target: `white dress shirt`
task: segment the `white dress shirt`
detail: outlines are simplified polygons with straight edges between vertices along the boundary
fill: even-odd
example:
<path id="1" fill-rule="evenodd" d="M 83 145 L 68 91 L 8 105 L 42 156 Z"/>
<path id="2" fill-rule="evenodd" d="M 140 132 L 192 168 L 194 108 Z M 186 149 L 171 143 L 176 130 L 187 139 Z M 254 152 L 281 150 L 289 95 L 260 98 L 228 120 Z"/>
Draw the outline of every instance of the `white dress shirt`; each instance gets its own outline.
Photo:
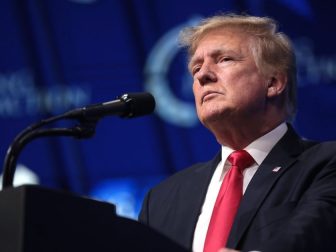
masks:
<path id="1" fill-rule="evenodd" d="M 207 193 L 195 229 L 193 241 L 193 252 L 203 252 L 203 249 L 207 231 L 211 217 L 213 208 L 223 180 L 226 173 L 230 166 L 230 164 L 227 160 L 228 157 L 234 150 L 226 146 L 222 146 L 222 150 L 221 152 L 222 158 L 213 174 L 212 178 L 208 187 Z M 254 141 L 245 148 L 244 149 L 254 158 L 255 162 L 253 165 L 245 169 L 243 173 L 244 176 L 243 181 L 243 195 L 245 192 L 246 188 L 260 165 L 274 146 L 284 135 L 288 129 L 286 124 L 284 122 L 268 133 Z"/>

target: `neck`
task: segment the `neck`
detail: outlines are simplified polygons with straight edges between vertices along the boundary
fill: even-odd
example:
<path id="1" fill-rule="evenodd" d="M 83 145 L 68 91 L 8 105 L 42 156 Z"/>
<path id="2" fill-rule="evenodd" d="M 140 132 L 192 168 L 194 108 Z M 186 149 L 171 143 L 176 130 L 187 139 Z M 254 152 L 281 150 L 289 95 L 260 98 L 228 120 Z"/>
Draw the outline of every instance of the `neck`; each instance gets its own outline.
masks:
<path id="1" fill-rule="evenodd" d="M 219 125 L 209 128 L 213 133 L 220 144 L 227 146 L 235 150 L 243 149 L 255 140 L 271 131 L 283 122 L 285 120 L 278 120 L 270 123 L 263 124 L 260 122 L 253 124 L 254 123 L 236 124 L 231 125 L 225 124 Z"/>

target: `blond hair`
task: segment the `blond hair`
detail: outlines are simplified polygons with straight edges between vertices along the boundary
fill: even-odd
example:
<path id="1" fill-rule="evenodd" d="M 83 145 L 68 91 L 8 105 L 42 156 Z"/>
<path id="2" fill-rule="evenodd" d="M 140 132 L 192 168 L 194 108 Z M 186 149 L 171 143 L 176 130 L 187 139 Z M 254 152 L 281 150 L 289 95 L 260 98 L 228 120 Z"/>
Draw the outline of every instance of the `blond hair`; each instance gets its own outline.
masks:
<path id="1" fill-rule="evenodd" d="M 190 57 L 194 54 L 200 40 L 210 32 L 219 29 L 224 29 L 237 30 L 248 35 L 252 38 L 250 45 L 250 49 L 254 57 L 257 66 L 260 72 L 266 75 L 275 72 L 285 73 L 287 76 L 287 86 L 285 92 L 285 103 L 288 116 L 293 117 L 296 111 L 296 85 L 297 81 L 296 72 L 296 61 L 294 51 L 290 40 L 285 34 L 278 31 L 277 23 L 272 19 L 268 17 L 259 17 L 246 15 L 228 14 L 223 14 L 204 19 L 197 25 L 192 27 L 188 27 L 183 30 L 180 35 L 180 41 L 181 45 L 187 48 Z"/>

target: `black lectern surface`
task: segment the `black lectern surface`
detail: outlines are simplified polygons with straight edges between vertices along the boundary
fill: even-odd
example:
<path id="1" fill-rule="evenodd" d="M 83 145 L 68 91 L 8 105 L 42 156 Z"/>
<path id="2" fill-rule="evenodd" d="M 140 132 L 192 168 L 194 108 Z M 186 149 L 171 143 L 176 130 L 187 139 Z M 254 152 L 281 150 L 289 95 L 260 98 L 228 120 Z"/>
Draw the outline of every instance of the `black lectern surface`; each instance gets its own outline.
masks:
<path id="1" fill-rule="evenodd" d="M 169 251 L 176 252 L 185 250 L 158 233 L 143 225 L 135 221 L 116 216 L 114 205 L 107 203 L 77 196 L 72 194 L 34 186 L 21 186 L 21 187 L 6 189 L 0 192 L 0 252 L 74 252 L 127 251 Z"/>

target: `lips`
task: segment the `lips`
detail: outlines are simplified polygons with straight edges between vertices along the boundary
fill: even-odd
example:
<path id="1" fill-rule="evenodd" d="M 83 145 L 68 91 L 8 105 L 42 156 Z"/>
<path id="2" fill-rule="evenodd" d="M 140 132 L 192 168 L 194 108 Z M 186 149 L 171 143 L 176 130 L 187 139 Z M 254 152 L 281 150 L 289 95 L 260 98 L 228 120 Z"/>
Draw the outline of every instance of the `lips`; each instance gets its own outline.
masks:
<path id="1" fill-rule="evenodd" d="M 206 101 L 210 100 L 216 96 L 220 94 L 220 93 L 213 91 L 207 91 L 205 92 L 204 92 L 201 98 L 202 103 L 206 102 Z"/>

